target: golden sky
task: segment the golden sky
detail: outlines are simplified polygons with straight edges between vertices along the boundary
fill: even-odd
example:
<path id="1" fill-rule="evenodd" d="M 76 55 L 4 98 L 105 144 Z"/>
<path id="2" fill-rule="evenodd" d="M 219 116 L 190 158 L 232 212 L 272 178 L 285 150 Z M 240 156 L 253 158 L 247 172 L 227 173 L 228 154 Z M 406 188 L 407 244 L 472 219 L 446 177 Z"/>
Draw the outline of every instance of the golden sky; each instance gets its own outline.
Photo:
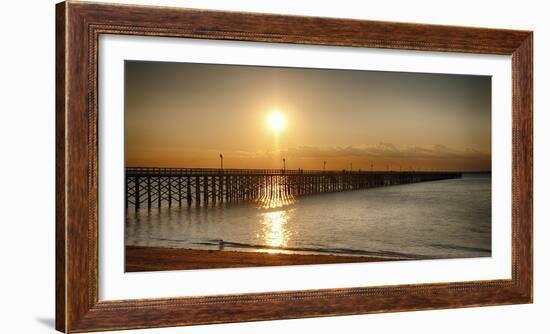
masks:
<path id="1" fill-rule="evenodd" d="M 125 61 L 125 160 L 127 166 L 178 167 L 220 167 L 219 153 L 224 154 L 224 168 L 282 168 L 282 158 L 286 160 L 286 169 L 322 169 L 325 160 L 327 170 L 354 169 L 371 170 L 449 170 L 470 171 L 491 169 L 491 77 L 483 76 L 290 68 L 155 62 Z M 273 128 L 273 114 L 281 122 L 280 129 Z"/>

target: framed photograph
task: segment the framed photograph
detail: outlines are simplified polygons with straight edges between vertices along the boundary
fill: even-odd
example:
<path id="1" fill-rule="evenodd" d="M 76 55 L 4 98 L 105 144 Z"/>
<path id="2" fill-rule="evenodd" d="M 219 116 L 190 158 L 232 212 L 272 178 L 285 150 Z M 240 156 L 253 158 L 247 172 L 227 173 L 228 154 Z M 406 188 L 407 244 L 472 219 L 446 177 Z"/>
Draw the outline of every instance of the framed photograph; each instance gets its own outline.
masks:
<path id="1" fill-rule="evenodd" d="M 532 303 L 532 32 L 461 27 L 76 2 L 69 1 L 56 5 L 56 328 L 63 333 L 138 328 L 527 303 Z"/>

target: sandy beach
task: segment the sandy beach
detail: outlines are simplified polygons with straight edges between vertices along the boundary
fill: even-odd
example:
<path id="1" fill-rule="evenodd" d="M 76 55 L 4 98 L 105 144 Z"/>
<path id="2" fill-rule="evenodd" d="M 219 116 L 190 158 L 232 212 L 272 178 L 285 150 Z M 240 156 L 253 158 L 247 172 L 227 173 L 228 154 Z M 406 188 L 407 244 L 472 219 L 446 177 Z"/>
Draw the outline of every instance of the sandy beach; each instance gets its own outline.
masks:
<path id="1" fill-rule="evenodd" d="M 126 255 L 125 272 L 132 272 L 196 269 L 231 268 L 242 267 L 275 266 L 320 264 L 366 262 L 396 260 L 382 257 L 364 256 L 315 255 L 289 254 L 275 254 L 271 253 L 207 250 L 202 250 L 171 248 L 128 246 L 126 248 Z"/>

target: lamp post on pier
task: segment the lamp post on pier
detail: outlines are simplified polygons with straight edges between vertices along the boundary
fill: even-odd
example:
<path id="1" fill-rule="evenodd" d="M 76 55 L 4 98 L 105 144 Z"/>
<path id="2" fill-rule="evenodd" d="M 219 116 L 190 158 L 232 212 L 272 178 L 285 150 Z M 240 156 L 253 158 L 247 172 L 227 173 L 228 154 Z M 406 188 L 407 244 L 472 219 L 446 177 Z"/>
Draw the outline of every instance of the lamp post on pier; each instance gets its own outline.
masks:
<path id="1" fill-rule="evenodd" d="M 223 154 L 220 153 L 219 155 L 220 159 L 220 164 L 222 172 L 224 168 L 223 161 Z"/>
<path id="2" fill-rule="evenodd" d="M 286 158 L 284 158 L 282 159 L 283 163 L 283 172 L 286 171 Z"/>

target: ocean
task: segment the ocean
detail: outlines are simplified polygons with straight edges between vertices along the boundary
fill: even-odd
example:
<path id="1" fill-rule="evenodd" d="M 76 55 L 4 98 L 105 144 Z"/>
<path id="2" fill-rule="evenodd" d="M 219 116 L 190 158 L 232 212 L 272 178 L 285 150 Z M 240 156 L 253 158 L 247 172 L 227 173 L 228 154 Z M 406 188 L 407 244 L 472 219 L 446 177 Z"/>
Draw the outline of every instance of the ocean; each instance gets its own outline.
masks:
<path id="1" fill-rule="evenodd" d="M 232 203 L 219 203 L 201 207 L 143 208 L 137 211 L 127 210 L 125 226 L 125 245 L 198 249 L 225 250 L 254 252 L 348 255 L 367 255 L 403 259 L 491 257 L 491 174 L 464 174 L 462 178 L 391 186 L 332 193 L 315 194 L 285 201 L 279 205 L 266 205 L 248 202 Z"/>

